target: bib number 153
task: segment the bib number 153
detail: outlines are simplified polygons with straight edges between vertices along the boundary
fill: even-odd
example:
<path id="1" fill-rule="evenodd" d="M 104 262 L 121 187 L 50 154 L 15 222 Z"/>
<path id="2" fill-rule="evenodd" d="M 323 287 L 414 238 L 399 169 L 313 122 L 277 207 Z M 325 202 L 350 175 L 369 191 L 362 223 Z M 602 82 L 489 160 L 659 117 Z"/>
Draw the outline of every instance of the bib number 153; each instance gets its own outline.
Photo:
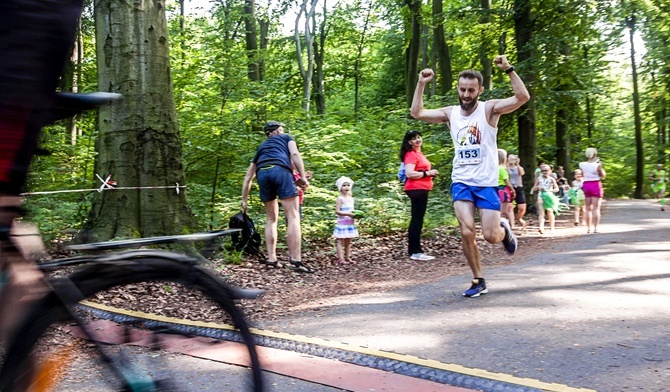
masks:
<path id="1" fill-rule="evenodd" d="M 474 148 L 459 149 L 457 152 L 457 164 L 478 164 L 482 162 L 481 153 L 481 149 L 478 147 Z"/>

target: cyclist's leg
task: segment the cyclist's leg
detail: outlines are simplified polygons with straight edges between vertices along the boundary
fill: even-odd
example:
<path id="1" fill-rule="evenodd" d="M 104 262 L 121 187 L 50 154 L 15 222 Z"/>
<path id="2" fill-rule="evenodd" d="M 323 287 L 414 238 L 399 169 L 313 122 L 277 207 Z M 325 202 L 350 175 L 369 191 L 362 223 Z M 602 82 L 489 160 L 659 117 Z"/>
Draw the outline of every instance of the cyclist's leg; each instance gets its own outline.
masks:
<path id="1" fill-rule="evenodd" d="M 136 303 L 143 303 L 141 296 L 137 291 L 137 283 L 148 282 L 168 282 L 181 283 L 184 288 L 199 291 L 203 297 L 203 301 L 210 301 L 214 306 L 210 311 L 215 312 L 214 307 L 221 309 L 226 317 L 239 331 L 249 352 L 251 370 L 244 373 L 246 385 L 254 385 L 245 390 L 263 391 L 263 382 L 258 357 L 255 350 L 255 345 L 248 325 L 241 311 L 234 302 L 235 290 L 218 278 L 202 268 L 164 258 L 146 257 L 148 258 L 122 259 L 107 263 L 95 263 L 72 275 L 70 280 L 77 289 L 80 298 L 89 298 L 111 288 L 133 284 L 132 295 L 137 297 Z M 17 382 L 27 382 L 21 379 L 28 358 L 35 344 L 51 324 L 71 319 L 71 314 L 64 309 L 57 294 L 51 293 L 33 307 L 9 345 L 7 355 L 13 359 L 0 369 L 0 389 L 4 392 L 12 392 Z M 68 290 L 67 281 L 53 281 L 54 288 L 73 294 L 72 290 Z M 181 379 L 174 379 L 170 384 L 178 390 L 191 390 L 188 388 L 178 389 Z M 179 297 L 178 289 L 174 286 L 175 298 Z M 113 384 L 120 381 L 116 378 L 108 381 Z M 166 283 L 162 283 L 157 287 L 164 287 Z M 72 299 L 65 302 L 76 301 Z M 151 356 L 158 358 L 163 356 Z"/>

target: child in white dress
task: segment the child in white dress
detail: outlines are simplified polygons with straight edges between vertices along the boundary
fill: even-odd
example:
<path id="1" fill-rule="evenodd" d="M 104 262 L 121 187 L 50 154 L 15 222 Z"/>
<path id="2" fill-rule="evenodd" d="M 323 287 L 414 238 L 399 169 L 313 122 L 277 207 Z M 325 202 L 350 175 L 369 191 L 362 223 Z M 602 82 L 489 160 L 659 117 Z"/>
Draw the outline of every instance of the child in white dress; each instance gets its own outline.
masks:
<path id="1" fill-rule="evenodd" d="M 336 182 L 340 194 L 337 198 L 336 207 L 337 220 L 333 234 L 337 241 L 336 249 L 337 249 L 338 264 L 342 265 L 352 263 L 351 254 L 351 239 L 359 236 L 354 220 L 355 216 L 354 211 L 354 199 L 351 190 L 353 182 L 350 178 L 342 176 Z"/>

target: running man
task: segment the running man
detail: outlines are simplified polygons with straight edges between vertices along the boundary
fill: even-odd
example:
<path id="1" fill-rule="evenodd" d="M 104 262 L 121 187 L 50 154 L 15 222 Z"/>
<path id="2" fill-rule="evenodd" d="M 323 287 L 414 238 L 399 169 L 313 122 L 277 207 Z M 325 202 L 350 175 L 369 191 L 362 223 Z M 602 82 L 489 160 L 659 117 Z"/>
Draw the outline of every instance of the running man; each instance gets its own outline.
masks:
<path id="1" fill-rule="evenodd" d="M 461 229 L 463 251 L 473 275 L 472 286 L 462 294 L 467 297 L 475 297 L 488 292 L 482 272 L 480 252 L 476 244 L 475 209 L 478 209 L 484 238 L 491 244 L 502 242 L 508 253 L 513 254 L 517 248 L 517 241 L 506 219 L 501 219 L 498 192 L 497 125 L 501 115 L 511 113 L 530 100 L 530 95 L 522 81 L 504 55 L 494 58 L 494 64 L 509 76 L 514 95 L 504 99 L 495 99 L 481 102 L 477 99 L 483 91 L 483 78 L 480 72 L 472 70 L 461 71 L 458 78 L 459 105 L 443 107 L 438 109 L 424 109 L 423 96 L 425 86 L 434 78 L 434 71 L 426 68 L 420 72 L 411 108 L 411 114 L 414 118 L 435 124 L 445 123 L 449 127 L 455 150 L 453 163 L 451 191 L 455 213 Z"/>

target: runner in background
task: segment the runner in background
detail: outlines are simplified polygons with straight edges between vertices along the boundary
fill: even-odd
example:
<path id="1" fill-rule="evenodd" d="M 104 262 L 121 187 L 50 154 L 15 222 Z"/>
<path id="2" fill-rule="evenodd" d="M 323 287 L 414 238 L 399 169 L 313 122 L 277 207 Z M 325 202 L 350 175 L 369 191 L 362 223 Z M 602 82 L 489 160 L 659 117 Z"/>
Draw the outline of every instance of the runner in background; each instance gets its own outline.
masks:
<path id="1" fill-rule="evenodd" d="M 658 199 L 661 206 L 661 211 L 665 211 L 666 199 L 665 201 L 666 188 L 667 176 L 662 164 L 658 164 L 655 169 L 650 173 L 649 178 L 652 182 L 652 191 L 655 198 Z"/>

